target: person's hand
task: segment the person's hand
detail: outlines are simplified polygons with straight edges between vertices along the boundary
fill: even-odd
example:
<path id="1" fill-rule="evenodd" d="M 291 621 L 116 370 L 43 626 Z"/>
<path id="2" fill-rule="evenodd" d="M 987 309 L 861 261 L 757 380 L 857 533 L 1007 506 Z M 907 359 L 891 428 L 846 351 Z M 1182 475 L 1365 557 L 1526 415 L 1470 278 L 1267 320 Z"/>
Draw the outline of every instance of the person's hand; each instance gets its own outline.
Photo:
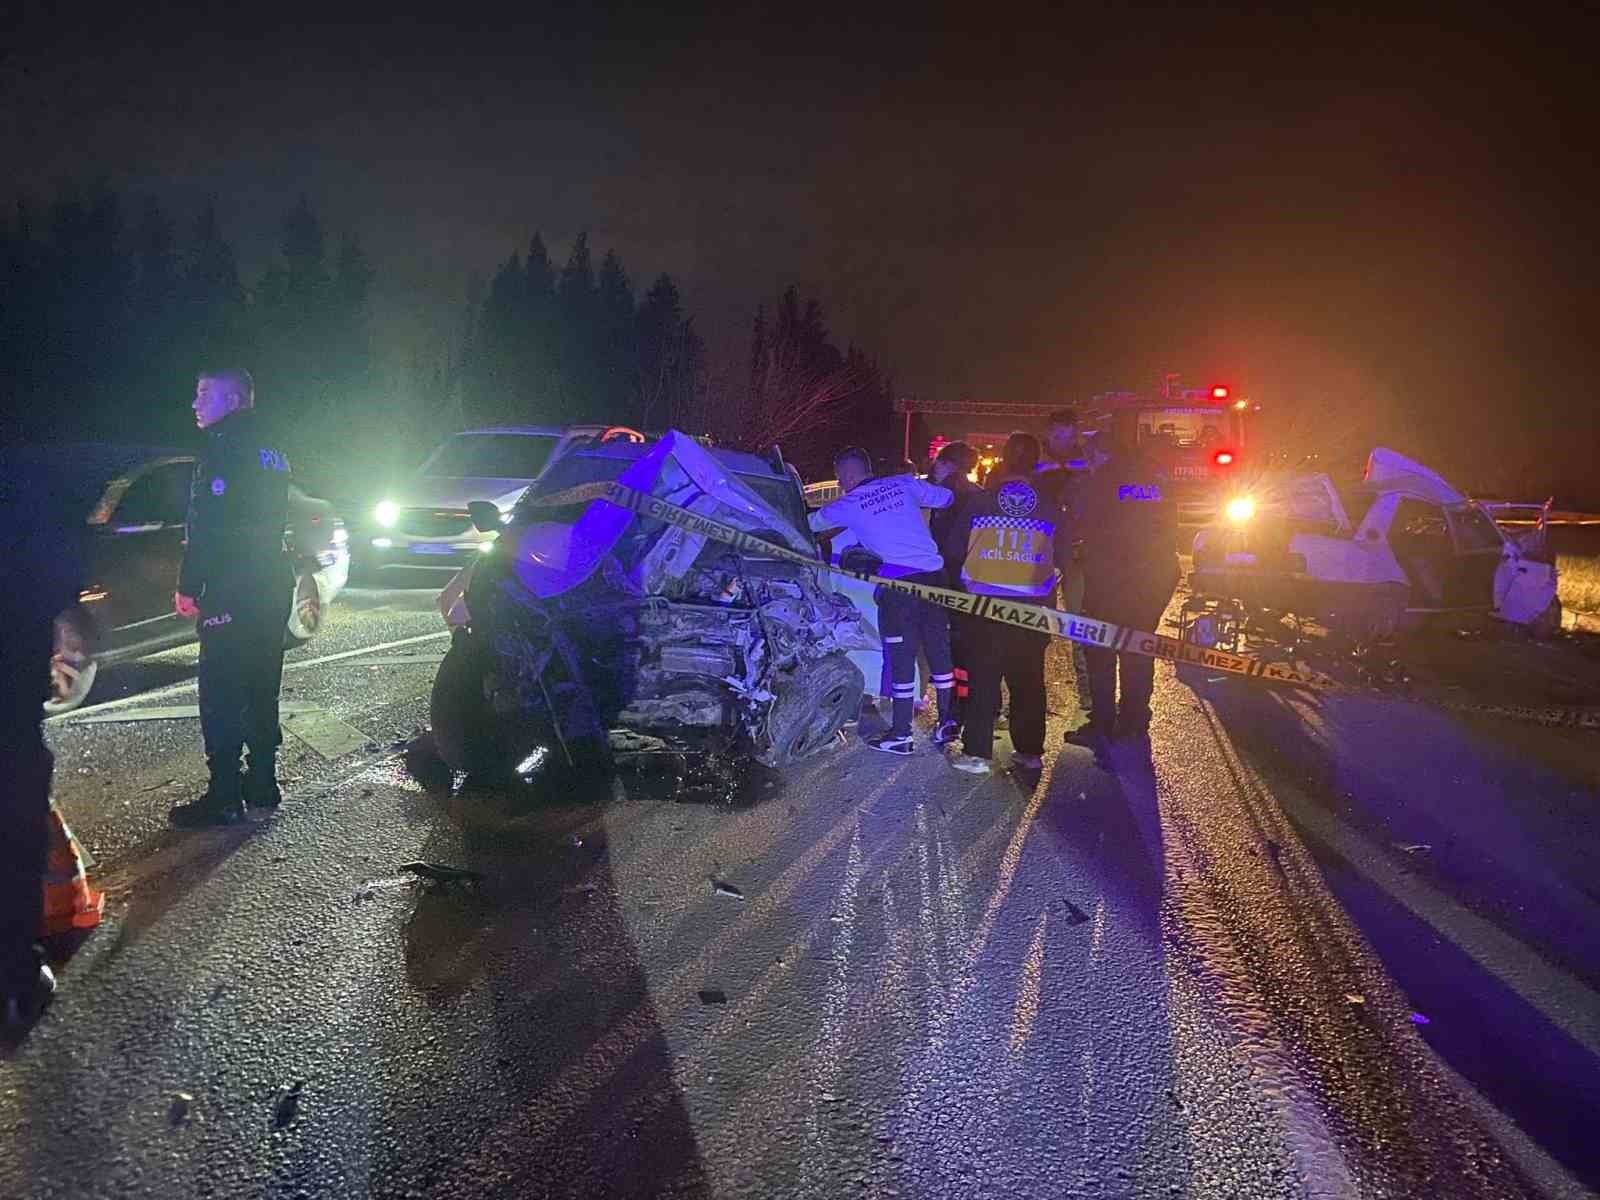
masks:
<path id="1" fill-rule="evenodd" d="M 198 605 L 194 599 L 179 592 L 174 592 L 174 608 L 178 615 L 188 618 L 198 617 L 199 613 Z"/>

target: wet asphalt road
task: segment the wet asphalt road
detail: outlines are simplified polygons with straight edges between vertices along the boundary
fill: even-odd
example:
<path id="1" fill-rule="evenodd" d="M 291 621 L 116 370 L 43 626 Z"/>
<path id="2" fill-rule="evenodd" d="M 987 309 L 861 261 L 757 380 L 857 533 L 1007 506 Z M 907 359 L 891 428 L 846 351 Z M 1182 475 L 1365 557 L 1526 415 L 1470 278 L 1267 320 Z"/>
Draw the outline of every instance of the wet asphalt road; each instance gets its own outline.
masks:
<path id="1" fill-rule="evenodd" d="M 1585 1196 L 1599 1183 L 1600 1037 L 1595 734 L 1492 723 L 1391 700 L 1303 698 L 1160 667 L 1151 755 L 1120 747 L 1111 772 L 1063 748 L 1038 781 L 960 776 L 930 750 L 904 761 L 846 745 L 783 777 L 565 779 L 549 762 L 518 792 L 428 791 L 391 748 L 424 722 L 431 667 L 408 659 L 443 652 L 429 592 L 351 592 L 317 642 L 296 654 L 285 681 L 323 755 L 295 737 L 285 809 L 246 828 L 177 837 L 161 830 L 164 808 L 202 778 L 194 720 L 52 725 L 60 805 L 99 861 L 109 917 L 67 964 L 57 1004 L 0 1070 L 0 1196 L 25 1196 Z M 110 682 L 111 712 L 192 702 L 180 651 Z M 482 884 L 424 885 L 396 868 L 418 858 L 478 870 Z M 1063 661 L 1054 658 L 1052 740 L 1075 720 Z M 1554 647 L 1532 672 L 1515 656 L 1510 668 L 1567 686 L 1572 654 Z"/>

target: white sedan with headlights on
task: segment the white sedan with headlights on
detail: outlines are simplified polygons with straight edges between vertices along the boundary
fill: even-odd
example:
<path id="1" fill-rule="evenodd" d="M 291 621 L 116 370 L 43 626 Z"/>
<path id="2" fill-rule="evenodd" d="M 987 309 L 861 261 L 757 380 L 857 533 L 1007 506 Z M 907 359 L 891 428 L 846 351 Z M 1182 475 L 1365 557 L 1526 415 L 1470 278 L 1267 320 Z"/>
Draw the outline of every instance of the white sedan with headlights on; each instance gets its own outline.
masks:
<path id="1" fill-rule="evenodd" d="M 510 426 L 470 430 L 453 434 L 440 444 L 414 473 L 386 491 L 364 516 L 354 545 L 355 569 L 368 578 L 390 570 L 440 569 L 453 572 L 494 546 L 498 534 L 475 529 L 467 509 L 472 500 L 491 499 L 505 514 L 551 462 L 575 444 L 614 439 L 643 440 L 641 435 L 619 427 L 587 425 L 562 427 Z"/>

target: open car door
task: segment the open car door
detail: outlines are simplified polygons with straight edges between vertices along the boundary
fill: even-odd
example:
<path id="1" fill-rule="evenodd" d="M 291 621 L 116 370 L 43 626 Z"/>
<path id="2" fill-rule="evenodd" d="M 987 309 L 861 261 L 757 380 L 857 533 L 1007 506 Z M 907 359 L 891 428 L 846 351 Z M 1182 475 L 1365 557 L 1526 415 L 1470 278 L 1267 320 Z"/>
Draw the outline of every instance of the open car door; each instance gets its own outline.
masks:
<path id="1" fill-rule="evenodd" d="M 1557 597 L 1558 584 L 1555 566 L 1524 554 L 1515 543 L 1509 541 L 1494 576 L 1494 614 L 1500 619 L 1509 623 L 1527 627 L 1546 637 L 1559 627 L 1560 613 Z"/>

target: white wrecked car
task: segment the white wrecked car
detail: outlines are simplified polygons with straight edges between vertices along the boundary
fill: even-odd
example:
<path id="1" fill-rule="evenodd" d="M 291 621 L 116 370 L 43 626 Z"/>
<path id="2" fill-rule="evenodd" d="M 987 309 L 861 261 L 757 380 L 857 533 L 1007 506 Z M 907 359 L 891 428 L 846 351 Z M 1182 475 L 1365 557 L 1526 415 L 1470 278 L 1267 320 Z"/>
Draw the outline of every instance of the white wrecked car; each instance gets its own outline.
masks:
<path id="1" fill-rule="evenodd" d="M 1484 510 L 1429 469 L 1385 448 L 1373 449 L 1360 483 L 1338 487 L 1325 473 L 1291 478 L 1231 499 L 1218 520 L 1195 535 L 1190 608 L 1196 611 L 1206 605 L 1311 618 L 1333 631 L 1365 644 L 1437 615 L 1487 614 L 1545 637 L 1561 627 L 1555 565 L 1532 546 L 1507 534 Z M 1186 621 L 1202 643 L 1216 635 L 1203 619 Z"/>
<path id="2" fill-rule="evenodd" d="M 821 571 L 726 545 L 647 518 L 600 498 L 551 504 L 549 499 L 583 485 L 617 481 L 813 558 L 817 556 L 798 477 L 774 450 L 770 457 L 712 449 L 674 431 L 652 443 L 613 442 L 574 449 L 554 462 L 504 519 L 483 504 L 472 509 L 480 527 L 500 529 L 497 545 L 454 579 L 439 601 L 454 638 L 434 685 L 432 712 L 435 740 L 442 757 L 457 770 L 490 771 L 516 765 L 543 746 L 578 757 L 604 757 L 618 730 L 661 740 L 673 748 L 704 748 L 748 755 L 772 767 L 785 767 L 825 748 L 859 711 L 864 678 L 847 654 L 876 644 L 851 602 L 827 589 Z"/>

